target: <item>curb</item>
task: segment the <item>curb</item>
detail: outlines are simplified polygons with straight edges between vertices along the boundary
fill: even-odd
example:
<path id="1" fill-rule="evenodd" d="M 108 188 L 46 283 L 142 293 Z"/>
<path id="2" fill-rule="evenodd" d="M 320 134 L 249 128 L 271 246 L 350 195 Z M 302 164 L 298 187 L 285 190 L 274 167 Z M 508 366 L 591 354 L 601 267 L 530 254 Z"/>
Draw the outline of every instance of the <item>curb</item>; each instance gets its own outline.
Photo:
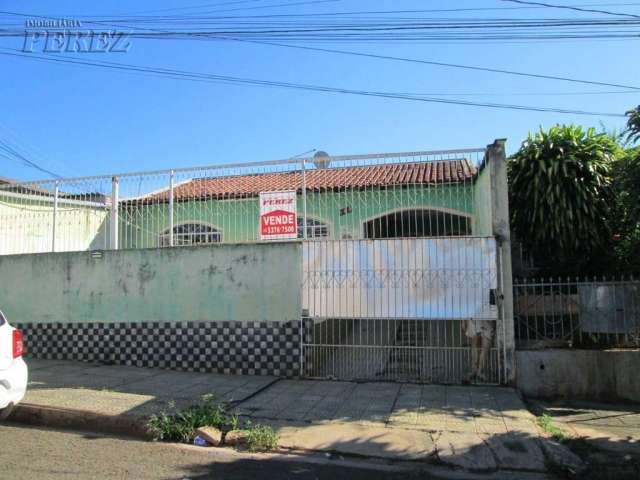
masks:
<path id="1" fill-rule="evenodd" d="M 32 425 L 68 429 L 84 430 L 115 434 L 119 434 L 149 440 L 153 438 L 146 429 L 146 418 L 137 416 L 115 415 L 98 414 L 94 412 L 22 403 L 15 408 L 7 420 L 15 422 Z"/>

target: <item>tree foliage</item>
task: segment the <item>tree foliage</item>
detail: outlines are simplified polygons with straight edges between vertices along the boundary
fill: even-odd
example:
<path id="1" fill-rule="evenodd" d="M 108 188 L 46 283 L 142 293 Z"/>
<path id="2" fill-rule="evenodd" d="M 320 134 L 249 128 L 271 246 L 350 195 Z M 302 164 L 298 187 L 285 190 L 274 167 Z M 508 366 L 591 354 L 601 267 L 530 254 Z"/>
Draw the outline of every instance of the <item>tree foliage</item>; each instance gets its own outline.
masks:
<path id="1" fill-rule="evenodd" d="M 627 117 L 628 115 L 627 128 L 627 139 L 630 141 L 636 141 L 640 140 L 640 105 L 626 112 Z"/>
<path id="2" fill-rule="evenodd" d="M 611 227 L 614 235 L 613 248 L 615 269 L 621 273 L 640 273 L 640 147 L 627 150 L 614 164 L 612 174 L 613 205 L 610 218 Z"/>
<path id="3" fill-rule="evenodd" d="M 536 134 L 530 134 L 516 154 L 511 157 L 509 165 L 511 225 L 516 237 L 546 271 L 566 274 L 584 272 L 585 265 L 600 252 L 605 252 L 611 237 L 611 228 L 607 220 L 612 202 L 611 171 L 614 158 L 622 151 L 613 138 L 605 133 L 598 133 L 593 129 L 584 130 L 577 126 L 556 125 L 547 131 L 542 129 Z"/>

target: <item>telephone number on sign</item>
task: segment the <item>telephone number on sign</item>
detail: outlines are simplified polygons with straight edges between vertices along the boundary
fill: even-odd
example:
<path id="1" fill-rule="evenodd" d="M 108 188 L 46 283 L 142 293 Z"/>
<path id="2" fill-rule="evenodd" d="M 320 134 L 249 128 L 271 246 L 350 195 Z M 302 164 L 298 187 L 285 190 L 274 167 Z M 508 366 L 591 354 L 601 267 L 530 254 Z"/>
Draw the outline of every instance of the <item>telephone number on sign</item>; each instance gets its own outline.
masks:
<path id="1" fill-rule="evenodd" d="M 296 225 L 290 225 L 284 226 L 280 225 L 278 226 L 273 226 L 263 227 L 262 232 L 263 235 L 274 235 L 291 234 L 296 233 Z"/>

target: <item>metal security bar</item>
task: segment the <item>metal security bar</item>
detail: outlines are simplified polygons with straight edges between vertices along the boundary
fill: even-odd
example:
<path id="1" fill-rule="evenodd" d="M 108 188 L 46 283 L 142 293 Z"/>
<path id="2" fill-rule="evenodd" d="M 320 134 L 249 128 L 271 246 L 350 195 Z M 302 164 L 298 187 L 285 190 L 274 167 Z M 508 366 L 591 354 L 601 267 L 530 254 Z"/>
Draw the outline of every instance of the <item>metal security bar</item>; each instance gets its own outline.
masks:
<path id="1" fill-rule="evenodd" d="M 260 241 L 259 229 L 260 193 L 272 191 L 295 191 L 298 237 L 304 240 L 381 238 L 489 234 L 490 225 L 486 210 L 474 210 L 489 193 L 488 175 L 481 172 L 485 149 L 433 151 L 336 156 L 319 155 L 309 158 L 222 165 L 28 182 L 0 181 L 0 255 L 104 249 L 126 249 Z"/>
<path id="2" fill-rule="evenodd" d="M 449 236 L 410 239 L 346 240 L 307 243 L 303 245 L 303 293 L 305 374 L 314 377 L 331 377 L 345 379 L 406 380 L 436 383 L 501 383 L 499 348 L 496 341 L 497 313 L 495 293 L 498 283 L 496 264 L 496 242 L 492 237 Z"/>
<path id="3" fill-rule="evenodd" d="M 587 278 L 545 279 L 523 279 L 514 283 L 515 334 L 518 349 L 530 349 L 555 347 L 576 348 L 640 348 L 640 281 L 631 277 L 626 279 Z"/>

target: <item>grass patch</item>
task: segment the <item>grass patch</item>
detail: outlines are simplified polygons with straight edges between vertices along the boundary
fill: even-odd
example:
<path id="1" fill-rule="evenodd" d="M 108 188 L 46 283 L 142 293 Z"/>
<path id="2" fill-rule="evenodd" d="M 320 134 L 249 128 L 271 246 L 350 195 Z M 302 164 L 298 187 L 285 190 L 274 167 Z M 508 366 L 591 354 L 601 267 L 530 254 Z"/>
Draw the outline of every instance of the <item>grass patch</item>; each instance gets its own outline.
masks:
<path id="1" fill-rule="evenodd" d="M 192 443 L 197 428 L 208 426 L 212 426 L 224 432 L 235 430 L 244 430 L 247 434 L 247 448 L 251 451 L 263 451 L 276 449 L 278 437 L 271 427 L 252 423 L 247 420 L 243 426 L 239 416 L 228 413 L 228 405 L 224 403 L 216 403 L 213 395 L 207 395 L 202 397 L 202 403 L 191 406 L 179 412 L 162 412 L 151 416 L 147 423 L 148 430 L 153 436 L 155 440 L 174 442 Z M 170 409 L 175 408 L 170 404 Z"/>
<path id="2" fill-rule="evenodd" d="M 274 431 L 270 426 L 260 425 L 253 425 L 249 420 L 245 426 L 245 430 L 247 431 L 247 449 L 252 452 L 273 450 L 273 449 L 277 448 L 278 437 Z"/>
<path id="3" fill-rule="evenodd" d="M 555 439 L 559 441 L 566 441 L 568 438 L 566 434 L 558 427 L 555 424 L 552 417 L 547 414 L 543 414 L 537 418 L 537 423 L 544 431 L 550 435 Z"/>

